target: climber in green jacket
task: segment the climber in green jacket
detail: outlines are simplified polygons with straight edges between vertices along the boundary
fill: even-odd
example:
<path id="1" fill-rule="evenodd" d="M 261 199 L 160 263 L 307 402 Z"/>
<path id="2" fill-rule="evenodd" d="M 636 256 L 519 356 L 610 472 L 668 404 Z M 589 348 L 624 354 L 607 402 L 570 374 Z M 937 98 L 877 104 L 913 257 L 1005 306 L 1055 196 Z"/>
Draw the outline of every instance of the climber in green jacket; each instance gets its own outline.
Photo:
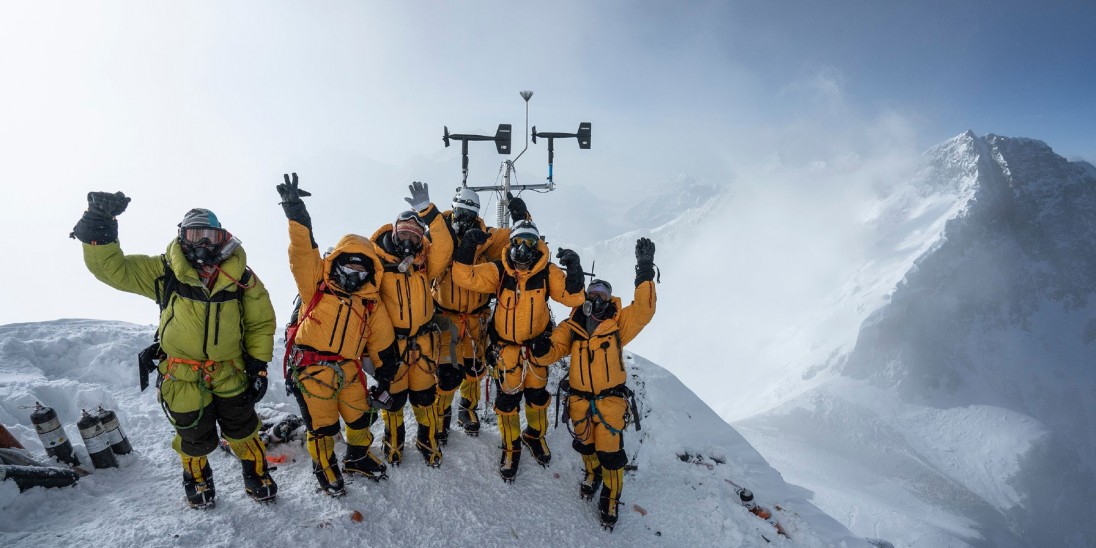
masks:
<path id="1" fill-rule="evenodd" d="M 125 210 L 130 199 L 121 193 L 90 192 L 87 209 L 70 235 L 83 243 L 84 262 L 95 277 L 113 288 L 155 299 L 161 310 L 156 334 L 158 345 L 159 399 L 176 432 L 172 447 L 181 456 L 186 502 L 193 508 L 213 507 L 215 491 L 207 455 L 218 447 L 218 429 L 242 463 L 245 492 L 254 499 L 262 502 L 274 500 L 278 488 L 268 471 L 264 447 L 258 436 L 260 422 L 253 406 L 265 395 L 267 364 L 272 358 L 276 320 L 269 294 L 260 279 L 248 268 L 241 242 L 224 229 L 214 213 L 205 209 L 188 210 L 164 253 L 157 255 L 124 254 L 118 242 L 117 216 Z"/>

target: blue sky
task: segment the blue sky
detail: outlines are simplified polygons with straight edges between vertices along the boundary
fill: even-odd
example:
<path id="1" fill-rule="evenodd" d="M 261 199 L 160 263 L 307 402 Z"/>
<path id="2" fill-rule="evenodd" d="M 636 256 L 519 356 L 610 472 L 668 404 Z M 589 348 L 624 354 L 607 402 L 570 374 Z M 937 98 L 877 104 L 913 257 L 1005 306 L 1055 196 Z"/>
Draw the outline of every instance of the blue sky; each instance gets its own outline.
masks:
<path id="1" fill-rule="evenodd" d="M 77 245 L 64 237 L 83 209 L 87 190 L 123 190 L 135 198 L 122 220 L 122 239 L 129 252 L 155 253 L 164 247 L 181 215 L 192 206 L 210 207 L 232 225 L 279 294 L 291 288 L 284 263 L 283 221 L 273 189 L 284 171 L 297 171 L 332 213 L 331 231 L 371 233 L 403 207 L 402 194 L 413 177 L 447 188 L 459 181 L 459 155 L 441 145 L 441 127 L 463 132 L 493 132 L 498 122 L 515 125 L 515 150 L 521 150 L 524 113 L 518 90 L 534 89 L 530 122 L 543 131 L 574 131 L 580 121 L 593 122 L 593 149 L 583 152 L 567 142 L 557 147 L 556 182 L 584 186 L 611 206 L 629 205 L 682 173 L 719 183 L 743 182 L 758 166 L 845 165 L 893 155 L 896 175 L 909 157 L 965 130 L 1042 139 L 1067 158 L 1096 159 L 1093 94 L 1096 89 L 1096 9 L 1083 4 L 1003 2 L 622 2 L 263 2 L 253 1 L 164 3 L 124 2 L 75 3 L 4 0 L 0 2 L 0 137 L 10 212 L 2 221 L 4 231 L 35 234 L 12 243 L 14 255 L 57 258 L 65 270 L 83 270 Z M 122 300 L 105 287 L 92 286 L 84 300 L 17 301 L 0 307 L 0 323 L 78 316 L 149 321 L 148 303 Z M 519 164 L 519 180 L 538 182 L 547 171 L 544 143 L 532 145 Z M 498 174 L 499 156 L 474 148 L 470 166 L 474 184 L 491 183 Z M 19 286 L 23 273 L 9 268 L 0 274 L 5 287 Z M 810 188 L 811 179 L 786 182 Z"/>

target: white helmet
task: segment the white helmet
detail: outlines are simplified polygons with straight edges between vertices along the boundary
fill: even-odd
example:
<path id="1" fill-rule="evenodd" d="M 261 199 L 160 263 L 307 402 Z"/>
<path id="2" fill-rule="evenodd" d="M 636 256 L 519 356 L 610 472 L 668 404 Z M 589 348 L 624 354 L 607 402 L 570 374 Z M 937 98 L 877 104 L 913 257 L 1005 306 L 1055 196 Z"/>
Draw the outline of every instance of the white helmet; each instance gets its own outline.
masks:
<path id="1" fill-rule="evenodd" d="M 463 187 L 458 189 L 456 194 L 453 199 L 452 207 L 455 210 L 459 208 L 468 210 L 478 215 L 480 211 L 480 200 L 476 192 L 466 187 Z"/>

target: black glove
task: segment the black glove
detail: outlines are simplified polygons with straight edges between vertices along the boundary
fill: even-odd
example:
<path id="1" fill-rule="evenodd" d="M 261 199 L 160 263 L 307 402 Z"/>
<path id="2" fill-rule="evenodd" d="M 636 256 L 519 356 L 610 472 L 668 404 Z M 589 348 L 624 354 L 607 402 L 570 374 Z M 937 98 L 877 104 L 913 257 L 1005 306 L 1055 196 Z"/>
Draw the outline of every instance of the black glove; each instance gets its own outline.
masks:
<path id="1" fill-rule="evenodd" d="M 461 239 L 460 244 L 454 252 L 453 257 L 453 261 L 471 265 L 474 262 L 475 252 L 479 245 L 485 243 L 488 239 L 487 234 L 478 228 L 470 228 Z"/>
<path id="2" fill-rule="evenodd" d="M 578 254 L 571 249 L 558 248 L 556 257 L 566 271 L 565 290 L 569 293 L 576 294 L 581 292 L 584 288 L 583 273 Z"/>
<path id="3" fill-rule="evenodd" d="M 166 358 L 159 343 L 157 342 L 142 350 L 138 355 L 139 373 L 139 385 L 142 392 L 149 387 L 149 375 L 153 372 L 158 372 L 158 363 Z"/>
<path id="4" fill-rule="evenodd" d="M 636 275 L 635 285 L 637 286 L 646 281 L 654 280 L 655 274 L 655 269 L 653 261 L 655 250 L 655 245 L 649 238 L 641 238 L 637 240 L 635 253 L 637 262 L 635 269 Z"/>
<path id="5" fill-rule="evenodd" d="M 513 196 L 510 192 L 507 193 L 508 207 L 512 222 L 516 222 L 522 220 L 526 220 L 530 218 L 527 206 L 522 198 Z"/>
<path id="6" fill-rule="evenodd" d="M 97 212 L 107 218 L 113 218 L 122 213 L 127 207 L 131 199 L 119 191 L 114 193 L 102 192 L 89 192 L 88 197 L 89 206 L 88 210 Z"/>
<path id="7" fill-rule="evenodd" d="M 247 375 L 247 386 L 244 392 L 246 403 L 257 403 L 264 397 L 268 387 L 267 368 L 267 362 L 245 355 L 244 357 L 245 367 L 245 371 Z"/>
<path id="8" fill-rule="evenodd" d="M 547 355 L 550 351 L 552 347 L 551 332 L 546 330 L 526 344 L 534 357 L 541 357 Z"/>
<path id="9" fill-rule="evenodd" d="M 117 241 L 117 222 L 115 217 L 123 212 L 131 200 L 120 191 L 115 193 L 99 192 L 89 192 L 87 196 L 88 205 L 87 209 L 70 234 L 70 238 L 74 238 L 88 244 L 105 244 Z"/>
<path id="10" fill-rule="evenodd" d="M 563 248 L 558 248 L 556 256 L 560 263 L 569 273 L 576 270 L 581 271 L 580 257 L 575 251 Z"/>
<path id="11" fill-rule="evenodd" d="M 378 380 L 376 385 L 372 387 L 368 391 L 370 407 L 391 410 L 394 404 L 394 400 L 390 391 L 390 382 L 382 380 Z"/>
<path id="12" fill-rule="evenodd" d="M 414 210 L 420 212 L 426 210 L 430 204 L 428 184 L 415 181 L 409 187 L 410 197 L 404 198 Z"/>
<path id="13" fill-rule="evenodd" d="M 283 174 L 284 184 L 278 184 L 276 188 L 282 201 L 280 203 L 282 206 L 287 219 L 297 222 L 307 227 L 311 230 L 311 225 L 310 216 L 301 198 L 311 196 L 309 192 L 299 188 L 298 183 L 298 177 L 296 173 L 292 173 L 292 178 L 287 174 Z"/>

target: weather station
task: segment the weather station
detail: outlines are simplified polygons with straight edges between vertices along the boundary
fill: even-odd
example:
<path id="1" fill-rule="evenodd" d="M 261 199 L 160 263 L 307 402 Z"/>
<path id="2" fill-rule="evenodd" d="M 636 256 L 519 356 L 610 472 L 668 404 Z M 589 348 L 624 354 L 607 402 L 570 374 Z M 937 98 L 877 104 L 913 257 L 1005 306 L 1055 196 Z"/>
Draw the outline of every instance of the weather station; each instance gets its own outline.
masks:
<path id="1" fill-rule="evenodd" d="M 588 121 L 580 123 L 577 133 L 545 132 L 537 132 L 536 127 L 529 131 L 529 101 L 533 95 L 533 91 L 521 91 L 520 95 L 525 103 L 525 130 L 526 140 L 524 149 L 512 160 L 504 160 L 498 170 L 502 175 L 502 184 L 479 186 L 468 186 L 468 170 L 469 162 L 468 143 L 472 141 L 494 141 L 498 155 L 507 155 L 511 154 L 511 124 L 499 124 L 495 136 L 452 133 L 444 126 L 442 139 L 447 148 L 451 141 L 460 141 L 462 146 L 462 187 L 475 191 L 491 191 L 497 193 L 497 227 L 508 227 L 510 223 L 507 206 L 514 192 L 519 193 L 526 190 L 538 192 L 548 192 L 555 189 L 555 183 L 553 179 L 554 152 L 554 140 L 564 138 L 576 138 L 580 149 L 590 149 L 591 125 Z M 512 179 L 516 179 L 516 163 L 528 149 L 530 134 L 535 145 L 537 138 L 548 139 L 548 174 L 545 182 L 533 184 L 516 184 Z"/>

